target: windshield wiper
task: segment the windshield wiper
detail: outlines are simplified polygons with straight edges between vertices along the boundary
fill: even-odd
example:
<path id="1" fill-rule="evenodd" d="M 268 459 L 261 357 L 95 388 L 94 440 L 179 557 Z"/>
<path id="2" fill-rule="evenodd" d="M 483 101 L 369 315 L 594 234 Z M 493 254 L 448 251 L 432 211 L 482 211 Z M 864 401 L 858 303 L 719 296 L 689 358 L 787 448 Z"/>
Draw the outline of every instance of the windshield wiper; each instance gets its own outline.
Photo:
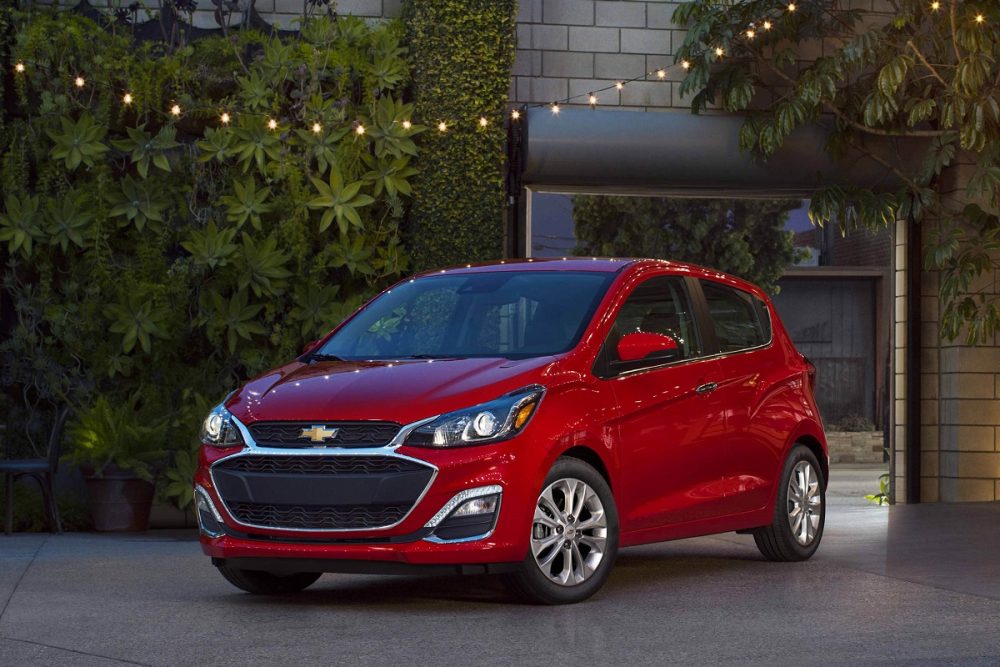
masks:
<path id="1" fill-rule="evenodd" d="M 330 354 L 318 353 L 313 353 L 309 355 L 308 360 L 310 363 L 318 361 L 345 361 L 341 357 L 334 355 Z"/>
<path id="2" fill-rule="evenodd" d="M 445 355 L 423 354 L 415 354 L 413 355 L 402 355 L 394 358 L 401 359 L 454 359 L 463 358 L 459 355 Z"/>

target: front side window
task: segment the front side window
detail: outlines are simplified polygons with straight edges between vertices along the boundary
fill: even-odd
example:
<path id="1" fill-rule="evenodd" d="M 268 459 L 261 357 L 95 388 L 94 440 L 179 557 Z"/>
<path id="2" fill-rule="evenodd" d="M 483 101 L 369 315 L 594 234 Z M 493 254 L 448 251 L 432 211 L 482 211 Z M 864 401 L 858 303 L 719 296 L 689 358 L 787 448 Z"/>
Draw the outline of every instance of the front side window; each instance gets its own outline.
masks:
<path id="1" fill-rule="evenodd" d="M 608 348 L 611 361 L 618 361 L 616 347 L 621 337 L 629 333 L 654 333 L 668 335 L 678 343 L 680 361 L 701 355 L 701 346 L 694 323 L 693 313 L 682 278 L 674 276 L 662 276 L 648 279 L 635 288 L 622 307 L 615 321 L 610 335 Z"/>
<path id="2" fill-rule="evenodd" d="M 492 357 L 523 358 L 552 355 L 568 351 L 575 346 L 614 276 L 611 272 L 529 271 L 505 271 L 427 276 L 400 285 L 373 301 L 347 323 L 315 353 L 349 359 L 381 359 L 455 357 Z"/>
<path id="3" fill-rule="evenodd" d="M 762 314 L 756 303 L 757 299 L 749 293 L 715 282 L 702 280 L 701 285 L 707 303 L 709 315 L 714 325 L 721 352 L 734 352 L 763 345 L 770 340 L 770 323 L 765 324 L 762 320 Z"/>

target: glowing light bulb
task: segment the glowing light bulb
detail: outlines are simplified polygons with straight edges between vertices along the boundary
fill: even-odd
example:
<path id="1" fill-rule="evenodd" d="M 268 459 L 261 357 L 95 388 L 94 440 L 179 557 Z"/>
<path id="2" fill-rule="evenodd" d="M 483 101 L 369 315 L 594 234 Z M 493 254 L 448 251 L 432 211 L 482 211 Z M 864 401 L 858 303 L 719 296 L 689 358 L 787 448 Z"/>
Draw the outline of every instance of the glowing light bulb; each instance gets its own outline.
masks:
<path id="1" fill-rule="evenodd" d="M 278 122 L 275 119 L 271 118 L 269 119 L 268 120 L 267 125 L 268 129 L 272 130 L 276 130 L 278 126 Z"/>
<path id="2" fill-rule="evenodd" d="M 365 129 L 363 125 L 360 124 L 359 123 L 355 129 L 355 133 L 358 135 L 362 135 L 365 133 Z"/>
<path id="3" fill-rule="evenodd" d="M 231 120 L 230 116 L 227 112 L 223 112 L 220 117 L 220 120 L 222 124 L 229 124 Z"/>
<path id="4" fill-rule="evenodd" d="M 975 16 L 975 21 L 977 24 L 981 24 L 985 22 L 985 17 L 984 15 L 980 13 Z"/>
<path id="5" fill-rule="evenodd" d="M 484 116 L 480 117 L 478 122 L 481 127 L 487 127 L 489 123 L 488 119 Z"/>
<path id="6" fill-rule="evenodd" d="M 657 77 L 660 79 L 664 79 L 666 76 L 666 72 L 665 70 L 661 68 L 656 71 Z"/>
<path id="7" fill-rule="evenodd" d="M 934 0 L 930 5 L 930 9 L 933 11 L 937 11 L 939 10 L 941 5 L 939 1 L 938 0 Z"/>
<path id="8" fill-rule="evenodd" d="M 589 103 L 592 107 L 596 105 L 598 103 L 598 99 L 596 95 L 592 93 L 590 93 L 588 97 L 588 101 Z"/>
<path id="9" fill-rule="evenodd" d="M 751 40 L 754 39 L 755 35 L 755 31 L 751 29 L 750 29 L 745 32 L 747 38 Z"/>
<path id="10" fill-rule="evenodd" d="M 682 60 L 681 63 L 681 67 L 685 70 L 686 70 L 690 69 L 691 65 L 691 63 L 687 60 Z"/>
<path id="11" fill-rule="evenodd" d="M 22 62 L 17 62 L 14 67 L 16 73 L 24 73 L 26 68 L 24 63 Z"/>
<path id="12" fill-rule="evenodd" d="M 84 78 L 80 76 L 77 76 L 74 81 L 74 85 L 79 88 L 83 88 L 84 87 L 86 82 Z"/>
<path id="13" fill-rule="evenodd" d="M 322 132 L 322 126 L 319 122 L 315 122 L 312 126 L 312 132 L 318 134 Z"/>
<path id="14" fill-rule="evenodd" d="M 620 81 L 619 81 L 615 83 L 615 85 L 618 90 L 622 90 L 624 86 L 624 83 Z"/>
<path id="15" fill-rule="evenodd" d="M 718 57 L 722 57 L 724 54 L 724 49 L 721 47 L 716 47 L 715 51 L 715 55 Z"/>
<path id="16" fill-rule="evenodd" d="M 406 120 L 402 121 L 402 127 L 407 130 L 409 130 L 412 126 L 412 124 L 410 120 Z"/>
<path id="17" fill-rule="evenodd" d="M 181 114 L 181 108 L 178 104 L 174 104 L 171 108 L 170 111 L 171 115 L 176 116 L 180 116 Z"/>
<path id="18" fill-rule="evenodd" d="M 446 123 L 447 122 L 442 121 L 437 125 L 439 132 L 443 132 L 447 131 L 448 127 Z"/>
<path id="19" fill-rule="evenodd" d="M 521 115 L 520 111 L 516 109 L 515 109 L 511 111 L 511 118 L 514 120 L 519 120 Z"/>
<path id="20" fill-rule="evenodd" d="M 133 101 L 133 97 L 130 93 L 126 92 L 123 96 L 122 100 L 124 105 L 130 105 Z"/>
<path id="21" fill-rule="evenodd" d="M 553 102 L 551 106 L 551 110 L 553 114 L 559 114 L 560 110 L 561 110 L 559 105 L 557 102 Z"/>
<path id="22" fill-rule="evenodd" d="M 793 2 L 792 2 L 787 5 L 788 12 L 792 12 L 796 11 L 797 7 L 795 3 Z"/>
<path id="23" fill-rule="evenodd" d="M 769 31 L 772 27 L 772 23 L 769 20 L 765 20 L 762 25 L 765 31 Z"/>

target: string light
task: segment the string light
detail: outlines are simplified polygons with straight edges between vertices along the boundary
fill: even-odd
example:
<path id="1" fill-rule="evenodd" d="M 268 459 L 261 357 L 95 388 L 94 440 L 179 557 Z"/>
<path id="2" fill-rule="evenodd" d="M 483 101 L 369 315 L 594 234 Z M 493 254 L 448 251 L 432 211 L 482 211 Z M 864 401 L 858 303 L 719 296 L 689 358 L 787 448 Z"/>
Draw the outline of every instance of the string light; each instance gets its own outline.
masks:
<path id="1" fill-rule="evenodd" d="M 595 107 L 598 102 L 598 100 L 597 96 L 593 93 L 589 93 L 588 97 L 588 101 L 591 107 Z"/>
<path id="2" fill-rule="evenodd" d="M 443 132 L 447 131 L 448 127 L 446 122 L 442 121 L 440 122 L 439 122 L 437 127 L 440 132 Z"/>
<path id="3" fill-rule="evenodd" d="M 985 22 L 985 17 L 984 15 L 980 13 L 975 16 L 975 21 L 977 24 L 981 24 Z"/>
<path id="4" fill-rule="evenodd" d="M 793 12 L 796 11 L 797 7 L 795 3 L 794 2 L 790 2 L 789 4 L 788 2 L 787 8 L 789 12 Z"/>
<path id="5" fill-rule="evenodd" d="M 171 115 L 176 116 L 180 116 L 181 114 L 181 107 L 177 104 L 173 104 L 170 110 Z"/>
<path id="6" fill-rule="evenodd" d="M 683 69 L 686 70 L 690 69 L 691 65 L 691 63 L 687 60 L 682 60 L 680 64 Z"/>
<path id="7" fill-rule="evenodd" d="M 273 118 L 269 118 L 267 122 L 267 125 L 268 129 L 272 130 L 276 130 L 278 126 L 278 121 Z"/>
<path id="8" fill-rule="evenodd" d="M 359 123 L 356 127 L 355 129 L 355 133 L 360 136 L 364 134 L 365 133 L 365 129 L 363 125 Z"/>
<path id="9" fill-rule="evenodd" d="M 624 83 L 620 81 L 619 81 L 615 83 L 615 87 L 619 90 L 622 90 L 624 86 Z"/>
<path id="10" fill-rule="evenodd" d="M 665 70 L 661 68 L 656 71 L 657 77 L 660 79 L 665 79 L 666 75 L 666 71 Z"/>
<path id="11" fill-rule="evenodd" d="M 558 115 L 560 111 L 560 107 L 558 103 L 559 102 L 553 102 L 551 105 L 551 111 L 554 115 Z"/>
<path id="12" fill-rule="evenodd" d="M 24 73 L 26 68 L 24 63 L 22 62 L 17 62 L 14 67 L 16 73 Z"/>
<path id="13" fill-rule="evenodd" d="M 313 133 L 318 134 L 322 132 L 322 125 L 318 122 L 314 122 L 311 129 Z"/>
<path id="14" fill-rule="evenodd" d="M 412 125 L 412 124 L 410 120 L 406 120 L 402 121 L 402 127 L 407 130 L 411 129 Z"/>
<path id="15" fill-rule="evenodd" d="M 762 25 L 765 31 L 769 31 L 772 27 L 772 23 L 768 20 L 765 20 Z"/>
<path id="16" fill-rule="evenodd" d="M 724 54 L 724 50 L 721 46 L 715 48 L 715 55 L 718 57 L 722 57 Z"/>
<path id="17" fill-rule="evenodd" d="M 516 121 L 520 119 L 521 114 L 519 110 L 514 108 L 511 112 L 511 118 Z"/>
<path id="18" fill-rule="evenodd" d="M 488 126 L 489 122 L 487 118 L 485 116 L 481 116 L 478 121 L 480 126 L 484 128 Z"/>
<path id="19" fill-rule="evenodd" d="M 77 88 L 83 88 L 85 85 L 85 80 L 82 76 L 78 76 L 74 79 L 74 83 Z"/>
<path id="20" fill-rule="evenodd" d="M 133 96 L 128 92 L 127 92 L 123 95 L 122 100 L 123 104 L 128 105 L 130 105 L 133 101 Z"/>
<path id="21" fill-rule="evenodd" d="M 747 38 L 751 40 L 754 39 L 755 35 L 755 31 L 751 29 L 748 29 L 745 34 Z"/>
<path id="22" fill-rule="evenodd" d="M 933 11 L 937 11 L 939 10 L 941 5 L 939 1 L 938 0 L 934 0 L 930 5 L 930 9 Z"/>
<path id="23" fill-rule="evenodd" d="M 220 119 L 221 123 L 225 125 L 230 123 L 231 119 L 230 114 L 226 112 L 223 112 L 220 117 Z"/>

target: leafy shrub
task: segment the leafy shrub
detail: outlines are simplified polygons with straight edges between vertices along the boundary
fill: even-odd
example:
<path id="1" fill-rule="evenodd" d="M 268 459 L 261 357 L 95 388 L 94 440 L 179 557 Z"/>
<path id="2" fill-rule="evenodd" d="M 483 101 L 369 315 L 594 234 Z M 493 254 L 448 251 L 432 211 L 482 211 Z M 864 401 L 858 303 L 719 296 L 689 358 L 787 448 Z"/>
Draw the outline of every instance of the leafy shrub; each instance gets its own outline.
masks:
<path id="1" fill-rule="evenodd" d="M 47 407 L 68 403 L 76 407 L 75 456 L 88 460 L 99 425 L 106 438 L 128 439 L 126 412 L 163 417 L 157 437 L 167 447 L 187 452 L 207 405 L 246 378 L 295 355 L 303 343 L 326 332 L 370 294 L 401 275 L 408 262 L 400 229 L 417 171 L 419 125 L 402 125 L 414 112 L 403 96 L 410 76 L 399 22 L 371 25 L 352 17 L 308 19 L 297 37 L 278 37 L 248 29 L 190 43 L 138 42 L 75 13 L 41 10 L 23 12 L 5 9 L 0 20 L 9 19 L 11 62 L 25 62 L 25 72 L 13 74 L 14 90 L 0 120 L 0 305 L 0 387 L 11 424 L 26 424 Z M 109 460 L 153 475 L 155 462 L 118 451 Z"/>

